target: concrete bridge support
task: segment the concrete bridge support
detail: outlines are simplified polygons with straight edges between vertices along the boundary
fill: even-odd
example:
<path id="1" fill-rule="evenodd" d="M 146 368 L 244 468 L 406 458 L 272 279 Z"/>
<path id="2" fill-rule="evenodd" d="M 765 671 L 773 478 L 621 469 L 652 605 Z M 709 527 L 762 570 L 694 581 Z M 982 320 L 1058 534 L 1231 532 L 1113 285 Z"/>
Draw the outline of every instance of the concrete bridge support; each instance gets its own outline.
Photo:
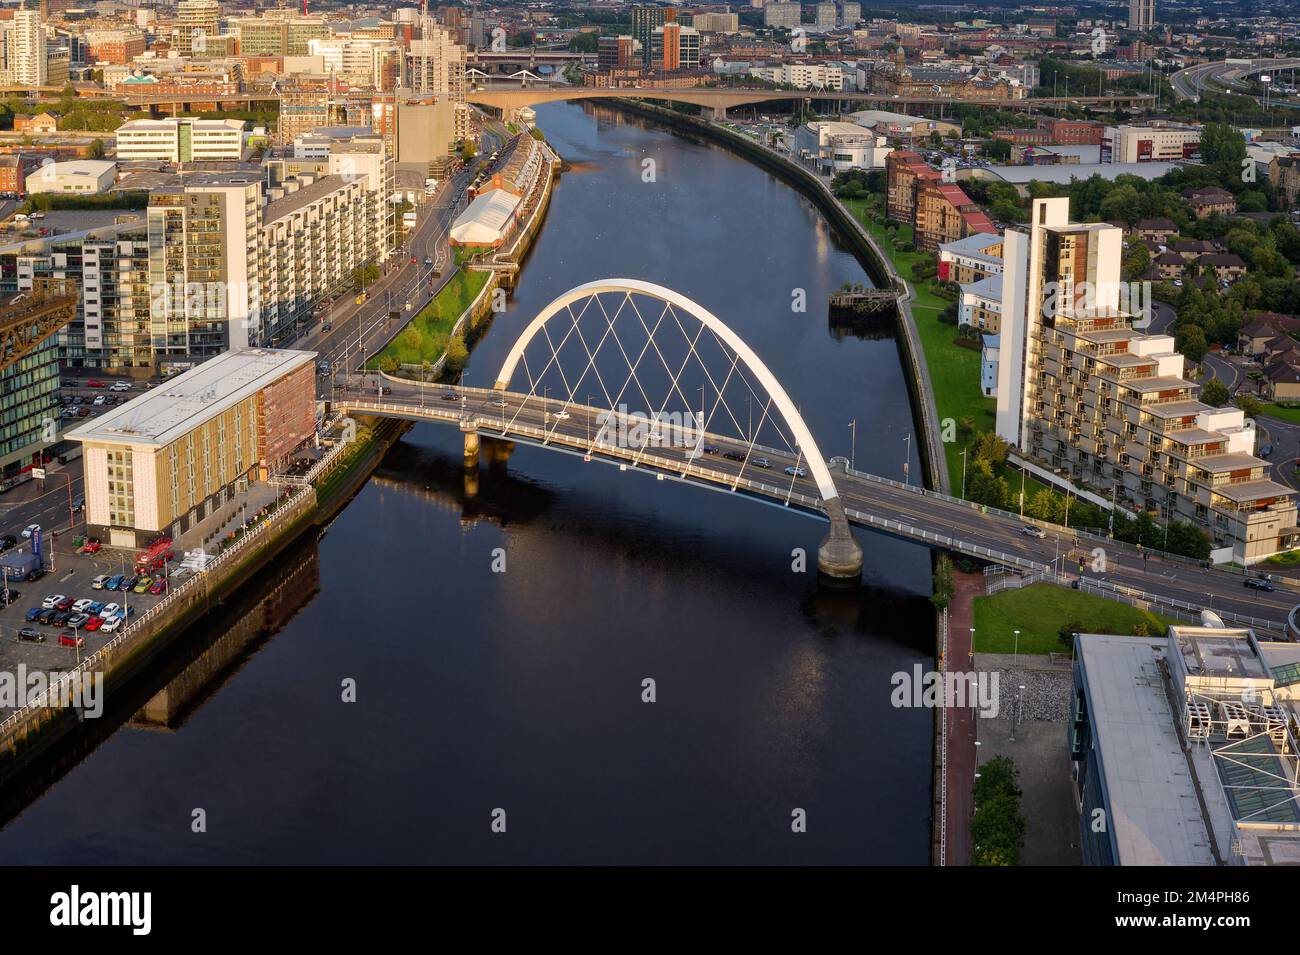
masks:
<path id="1" fill-rule="evenodd" d="M 724 121 L 727 116 L 727 106 L 714 106 L 712 107 L 706 107 L 704 111 L 706 118 L 713 121 L 718 122 Z"/>
<path id="2" fill-rule="evenodd" d="M 862 550 L 854 538 L 841 500 L 837 495 L 825 502 L 831 526 L 828 534 L 819 547 L 818 556 L 818 569 L 824 576 L 837 579 L 850 580 L 859 578 L 863 564 Z M 838 456 L 827 462 L 831 473 L 845 474 L 849 463 L 848 459 Z"/>
<path id="3" fill-rule="evenodd" d="M 464 467 L 469 468 L 477 468 L 479 461 L 479 457 L 481 441 L 477 428 L 473 425 L 462 422 L 461 429 L 464 435 Z"/>

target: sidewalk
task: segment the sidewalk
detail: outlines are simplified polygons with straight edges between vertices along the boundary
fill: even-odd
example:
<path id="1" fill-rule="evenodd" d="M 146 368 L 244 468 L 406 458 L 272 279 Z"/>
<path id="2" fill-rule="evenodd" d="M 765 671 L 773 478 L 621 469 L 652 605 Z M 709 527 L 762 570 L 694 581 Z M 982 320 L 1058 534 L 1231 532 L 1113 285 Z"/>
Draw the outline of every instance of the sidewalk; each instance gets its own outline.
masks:
<path id="1" fill-rule="evenodd" d="M 946 798 L 946 865 L 969 865 L 971 861 L 970 824 L 974 809 L 973 792 L 975 767 L 978 711 L 970 707 L 950 707 L 945 711 L 948 723 Z M 954 594 L 949 606 L 948 656 L 944 666 L 949 670 L 968 671 L 973 669 L 970 629 L 973 625 L 973 599 L 984 594 L 983 574 L 967 574 L 954 569 Z"/>

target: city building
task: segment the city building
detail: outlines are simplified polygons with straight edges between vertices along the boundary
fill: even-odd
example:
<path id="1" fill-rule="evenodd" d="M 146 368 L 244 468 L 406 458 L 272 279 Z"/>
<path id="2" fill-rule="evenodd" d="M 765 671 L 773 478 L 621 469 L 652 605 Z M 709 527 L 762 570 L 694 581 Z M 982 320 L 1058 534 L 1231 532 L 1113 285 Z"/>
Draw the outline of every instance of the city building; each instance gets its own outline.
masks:
<path id="1" fill-rule="evenodd" d="M 331 112 L 330 103 L 332 94 L 330 80 L 324 76 L 308 76 L 298 75 L 279 86 L 279 111 L 277 123 L 277 140 L 283 144 L 288 144 L 304 133 L 331 125 Z"/>
<path id="2" fill-rule="evenodd" d="M 765 27 L 771 28 L 792 30 L 799 27 L 801 22 L 801 5 L 796 2 L 767 2 L 763 7 L 763 22 Z"/>
<path id="3" fill-rule="evenodd" d="M 860 3 L 855 2 L 844 2 L 840 4 L 840 23 L 844 26 L 854 26 L 862 20 Z"/>
<path id="4" fill-rule="evenodd" d="M 159 161 L 175 163 L 201 161 L 240 161 L 244 155 L 245 124 L 242 120 L 223 119 L 168 118 L 155 120 L 149 119 L 132 120 L 120 126 L 116 133 L 116 156 L 121 161 Z"/>
<path id="5" fill-rule="evenodd" d="M 1154 12 L 1155 0 L 1129 0 L 1128 29 L 1135 31 L 1150 31 L 1154 28 L 1155 22 Z"/>
<path id="6" fill-rule="evenodd" d="M 225 352 L 167 381 L 163 386 L 114 408 L 65 435 L 82 443 L 87 531 L 113 547 L 134 548 L 163 532 L 175 539 L 258 480 L 279 469 L 315 436 L 315 356 L 313 352 L 240 348 Z"/>
<path id="7" fill-rule="evenodd" d="M 638 52 L 638 41 L 629 34 L 619 36 L 602 36 L 598 38 L 598 68 L 602 71 L 613 69 L 627 69 L 642 66 L 642 58 Z"/>
<path id="8" fill-rule="evenodd" d="M 145 52 L 146 45 L 144 33 L 136 29 L 113 29 L 111 30 L 88 30 L 85 35 L 87 47 L 87 59 L 88 63 L 126 65 Z"/>
<path id="9" fill-rule="evenodd" d="M 658 6 L 633 6 L 632 11 L 632 37 L 640 45 L 643 65 L 648 66 L 652 63 L 652 43 L 655 30 L 664 26 L 669 17 L 675 17 L 675 9 Z"/>
<path id="10" fill-rule="evenodd" d="M 176 15 L 174 35 L 176 52 L 184 58 L 208 55 L 208 40 L 219 36 L 220 6 L 218 0 L 179 0 L 176 6 Z"/>
<path id="11" fill-rule="evenodd" d="M 842 67 L 837 64 L 825 63 L 784 63 L 770 66 L 754 67 L 749 70 L 751 76 L 776 85 L 786 85 L 801 89 L 832 90 L 839 91 L 844 89 L 845 78 Z"/>
<path id="12" fill-rule="evenodd" d="M 1033 200 L 1029 230 L 1008 228 L 1005 239 L 996 432 L 1025 457 L 1061 475 L 1109 493 L 1117 504 L 1196 525 L 1212 539 L 1215 559 L 1249 564 L 1291 547 L 1297 538 L 1295 499 L 1290 489 L 1272 479 L 1270 464 L 1254 455 L 1256 429 L 1239 408 L 1214 408 L 1198 400 L 1201 386 L 1183 377 L 1184 361 L 1170 336 L 1141 334 L 1132 328 L 1142 290 L 1120 282 L 1123 230 L 1106 223 L 1070 223 L 1068 198 Z"/>
<path id="13" fill-rule="evenodd" d="M 0 155 L 0 194 L 19 195 L 26 191 L 26 176 L 37 167 L 36 157 L 14 153 Z"/>
<path id="14" fill-rule="evenodd" d="M 913 151 L 895 150 L 886 157 L 886 212 L 888 218 L 901 224 L 912 225 L 915 221 L 915 195 L 918 181 L 939 181 L 942 174 L 927 164 L 919 153 Z"/>
<path id="15" fill-rule="evenodd" d="M 1102 143 L 1103 149 L 1102 160 L 1114 163 L 1133 163 L 1157 161 L 1178 161 L 1198 158 L 1201 132 L 1198 128 L 1173 125 L 1155 125 L 1143 126 L 1121 125 L 1107 128 Z"/>
<path id="16" fill-rule="evenodd" d="M 857 124 L 831 121 L 813 121 L 800 126 L 795 136 L 794 150 L 799 159 L 814 166 L 819 173 L 831 174 L 851 169 L 866 169 L 883 168 L 886 156 L 893 151 L 884 138 Z"/>
<path id="17" fill-rule="evenodd" d="M 0 365 L 0 474 L 8 477 L 23 467 L 40 462 L 41 450 L 52 442 L 48 423 L 59 421 L 59 393 L 60 374 L 56 334 L 52 331 L 26 347 L 8 347 Z M 71 319 L 75 289 L 67 290 L 61 282 L 52 287 L 30 289 L 0 297 L 0 326 L 8 330 L 25 321 L 24 313 L 33 305 L 33 299 L 47 294 L 72 294 L 66 301 L 65 316 Z"/>
<path id="18" fill-rule="evenodd" d="M 1218 187 L 1207 187 L 1196 190 L 1186 190 L 1181 194 L 1199 220 L 1214 215 L 1234 215 L 1238 209 L 1235 197 L 1228 191 Z"/>
<path id="19" fill-rule="evenodd" d="M 850 114 L 847 118 L 859 125 L 872 129 L 877 133 L 886 136 L 889 142 L 897 146 L 914 146 L 928 140 L 936 133 L 942 137 L 959 136 L 961 132 L 960 124 L 880 110 L 862 110 Z"/>
<path id="20" fill-rule="evenodd" d="M 1287 208 L 1294 208 L 1300 198 L 1300 152 L 1293 155 L 1271 159 L 1268 166 L 1268 176 L 1270 183 Z"/>
<path id="21" fill-rule="evenodd" d="M 997 384 L 999 357 L 1000 335 L 986 334 L 981 337 L 981 393 L 986 397 L 997 398 Z"/>
<path id="22" fill-rule="evenodd" d="M 4 50 L 6 59 L 6 72 L 14 85 L 27 86 L 42 86 L 48 84 L 47 41 L 41 9 L 20 9 L 13 12 L 11 25 L 5 34 Z"/>
<path id="23" fill-rule="evenodd" d="M 994 233 L 976 233 L 967 237 L 941 244 L 938 249 L 937 277 L 941 281 L 947 281 L 963 284 L 975 282 L 993 275 L 1001 275 L 1003 267 L 1003 241 L 1001 235 Z"/>
<path id="24" fill-rule="evenodd" d="M 936 252 L 941 244 L 951 242 L 977 233 L 996 234 L 997 230 L 986 214 L 956 183 L 928 180 L 920 180 L 915 185 L 914 210 L 914 244 L 918 251 Z"/>
<path id="25" fill-rule="evenodd" d="M 331 32 L 329 25 L 323 18 L 298 16 L 282 11 L 269 11 L 258 17 L 236 19 L 229 25 L 238 39 L 240 53 L 244 56 L 305 56 L 309 54 L 309 44 L 314 39 L 324 40 L 330 38 Z"/>
<path id="26" fill-rule="evenodd" d="M 1079 836 L 1085 865 L 1161 866 L 1294 865 L 1300 858 L 1300 788 L 1297 784 L 1297 687 L 1300 683 L 1300 651 L 1294 643 L 1262 641 L 1248 628 L 1175 625 L 1159 638 L 1081 633 L 1075 636 L 1072 699 L 1068 737 L 1072 781 L 1080 809 Z"/>
<path id="27" fill-rule="evenodd" d="M 457 43 L 449 31 L 431 22 L 427 22 L 423 37 L 410 42 L 410 86 L 418 95 L 446 97 L 456 104 L 465 104 L 467 47 Z"/>
<path id="28" fill-rule="evenodd" d="M 110 188 L 115 182 L 117 165 L 114 161 L 94 160 L 71 160 L 44 164 L 26 177 L 26 190 L 29 194 L 52 193 L 99 194 Z"/>
<path id="29" fill-rule="evenodd" d="M 735 13 L 712 13 L 696 13 L 692 19 L 691 25 L 702 34 L 711 33 L 733 34 L 739 32 L 739 16 Z"/>
<path id="30" fill-rule="evenodd" d="M 700 65 L 701 38 L 699 32 L 692 27 L 687 27 L 675 22 L 670 22 L 655 29 L 652 35 L 651 65 L 655 68 L 670 72 L 677 70 L 697 70 Z"/>
<path id="31" fill-rule="evenodd" d="M 814 24 L 816 29 L 820 31 L 827 31 L 835 29 L 838 23 L 838 15 L 835 3 L 831 2 L 827 3 L 823 2 L 814 4 Z"/>
<path id="32" fill-rule="evenodd" d="M 995 335 L 1000 331 L 1003 290 L 1003 275 L 993 275 L 974 282 L 962 284 L 959 299 L 958 324 Z"/>

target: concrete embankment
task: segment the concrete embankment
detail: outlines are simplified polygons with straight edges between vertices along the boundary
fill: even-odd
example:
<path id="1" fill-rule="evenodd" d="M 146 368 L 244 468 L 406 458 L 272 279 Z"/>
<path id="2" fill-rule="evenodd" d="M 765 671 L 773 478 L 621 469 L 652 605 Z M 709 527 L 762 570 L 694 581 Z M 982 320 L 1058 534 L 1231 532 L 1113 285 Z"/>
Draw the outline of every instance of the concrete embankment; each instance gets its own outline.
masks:
<path id="1" fill-rule="evenodd" d="M 172 593 L 109 643 L 82 661 L 74 672 L 103 673 L 105 695 L 112 697 L 194 623 L 233 595 L 302 536 L 327 523 L 342 509 L 409 425 L 399 421 L 376 420 L 348 453 L 341 455 L 335 467 L 320 475 L 314 486 L 298 488 L 259 525 L 218 558 L 208 570 L 175 587 Z M 6 781 L 83 724 L 79 710 L 65 707 L 32 706 L 21 709 L 0 724 L 0 784 Z"/>

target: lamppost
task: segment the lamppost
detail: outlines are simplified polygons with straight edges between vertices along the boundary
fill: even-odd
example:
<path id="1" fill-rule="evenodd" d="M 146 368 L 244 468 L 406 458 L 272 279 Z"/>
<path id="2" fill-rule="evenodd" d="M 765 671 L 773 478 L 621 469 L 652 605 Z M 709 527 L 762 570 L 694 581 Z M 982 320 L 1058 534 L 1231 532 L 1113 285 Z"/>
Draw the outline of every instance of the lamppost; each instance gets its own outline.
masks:
<path id="1" fill-rule="evenodd" d="M 1021 631 L 1018 629 L 1013 630 L 1014 638 L 1013 661 L 1018 665 L 1018 640 Z"/>
<path id="2" fill-rule="evenodd" d="M 856 418 L 850 421 L 848 426 L 851 431 L 851 445 L 850 468 L 855 469 L 856 430 Z"/>
<path id="3" fill-rule="evenodd" d="M 967 458 L 969 447 L 967 447 L 961 453 L 963 464 L 962 474 L 961 497 L 964 501 L 965 498 L 966 479 L 967 469 Z"/>
<path id="4" fill-rule="evenodd" d="M 905 453 L 904 470 L 905 484 L 910 485 L 910 447 L 911 435 L 910 431 L 905 437 L 906 452 Z"/>
<path id="5" fill-rule="evenodd" d="M 968 661 L 973 667 L 973 657 L 975 637 L 975 627 L 969 627 L 970 637 L 970 641 L 968 651 Z"/>

